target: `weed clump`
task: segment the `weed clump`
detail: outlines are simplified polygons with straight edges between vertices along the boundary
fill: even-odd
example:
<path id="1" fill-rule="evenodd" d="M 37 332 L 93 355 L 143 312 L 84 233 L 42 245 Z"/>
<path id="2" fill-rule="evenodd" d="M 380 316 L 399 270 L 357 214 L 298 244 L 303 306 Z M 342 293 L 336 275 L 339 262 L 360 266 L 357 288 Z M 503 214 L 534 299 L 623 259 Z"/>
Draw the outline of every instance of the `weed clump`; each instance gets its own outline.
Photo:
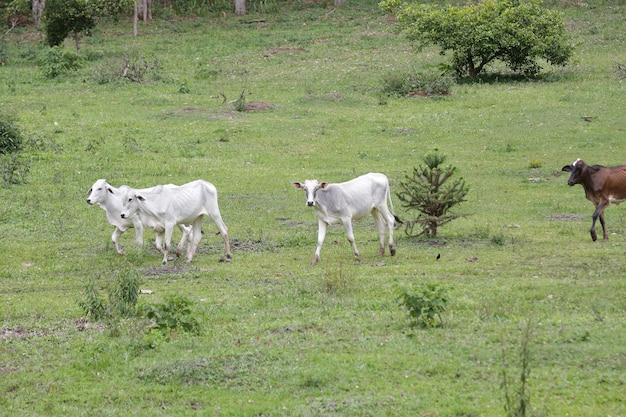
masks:
<path id="1" fill-rule="evenodd" d="M 30 164 L 28 160 L 22 156 L 21 152 L 24 147 L 24 143 L 23 136 L 17 124 L 17 119 L 15 115 L 3 110 L 0 114 L 0 175 L 5 187 L 12 185 L 21 184 L 26 182 L 26 177 L 30 168 Z"/>
<path id="2" fill-rule="evenodd" d="M 157 303 L 142 305 L 139 310 L 139 316 L 151 319 L 158 330 L 170 337 L 174 336 L 178 330 L 199 334 L 201 329 L 201 319 L 194 313 L 193 308 L 194 303 L 187 298 L 181 295 L 169 295 L 161 303 Z"/>
<path id="3" fill-rule="evenodd" d="M 433 328 L 443 325 L 443 321 L 441 314 L 446 311 L 448 300 L 448 292 L 446 288 L 437 284 L 422 284 L 412 289 L 406 290 L 401 293 L 399 297 L 400 304 L 406 308 L 410 316 L 415 320 L 413 324 L 426 328 Z"/>
<path id="4" fill-rule="evenodd" d="M 95 321 L 100 321 L 120 317 L 128 318 L 136 316 L 139 290 L 139 276 L 134 272 L 126 272 L 124 273 L 116 273 L 112 287 L 107 289 L 108 295 L 106 299 L 101 296 L 97 288 L 93 278 L 89 278 L 82 293 L 82 298 L 77 302 L 87 317 Z"/>
<path id="5" fill-rule="evenodd" d="M 416 71 L 409 72 L 399 71 L 394 71 L 383 75 L 381 91 L 382 95 L 389 97 L 421 97 L 444 96 L 449 95 L 451 87 L 454 82 L 453 78 L 445 75 L 440 75 L 432 73 L 420 73 Z"/>
<path id="6" fill-rule="evenodd" d="M 37 64 L 41 72 L 46 78 L 51 79 L 64 75 L 75 72 L 83 66 L 83 60 L 81 56 L 74 52 L 67 50 L 60 46 L 53 46 L 40 53 L 37 59 Z"/>

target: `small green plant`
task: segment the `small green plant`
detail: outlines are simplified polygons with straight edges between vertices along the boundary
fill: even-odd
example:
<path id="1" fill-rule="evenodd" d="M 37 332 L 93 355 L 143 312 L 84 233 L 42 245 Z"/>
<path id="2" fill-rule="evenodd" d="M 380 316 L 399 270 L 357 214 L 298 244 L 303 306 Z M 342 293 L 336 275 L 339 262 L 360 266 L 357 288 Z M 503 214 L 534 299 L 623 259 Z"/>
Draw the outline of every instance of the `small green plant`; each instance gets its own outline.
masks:
<path id="1" fill-rule="evenodd" d="M 10 155 L 0 155 L 0 174 L 2 177 L 4 187 L 8 187 L 11 185 L 25 184 L 27 182 L 26 178 L 30 169 L 30 161 L 24 158 L 19 154 L 14 154 Z"/>
<path id="2" fill-rule="evenodd" d="M 0 112 L 0 154 L 7 154 L 17 152 L 21 150 L 23 146 L 23 140 L 21 132 L 17 125 L 16 116 L 12 114 L 2 111 L 4 112 Z"/>
<path id="3" fill-rule="evenodd" d="M 82 67 L 83 61 L 81 57 L 76 53 L 71 51 L 65 50 L 60 46 L 56 46 L 44 49 L 39 55 L 37 59 L 38 66 L 41 72 L 46 78 L 51 79 L 55 78 L 59 76 L 74 72 Z"/>
<path id="4" fill-rule="evenodd" d="M 246 98 L 245 87 L 240 94 L 240 96 L 234 101 L 233 102 L 234 109 L 239 112 L 244 112 L 246 109 Z"/>
<path id="5" fill-rule="evenodd" d="M 406 181 L 400 183 L 401 191 L 396 193 L 404 207 L 416 210 L 420 213 L 415 219 L 405 221 L 407 235 L 414 236 L 425 234 L 431 237 L 435 237 L 440 226 L 460 217 L 460 215 L 451 214 L 450 209 L 464 201 L 469 189 L 462 178 L 455 180 L 450 184 L 446 184 L 458 169 L 450 165 L 441 167 L 446 157 L 435 151 L 422 158 L 425 165 L 414 168 L 412 176 L 406 176 Z"/>
<path id="6" fill-rule="evenodd" d="M 128 271 L 123 273 L 118 272 L 115 276 L 115 284 L 109 294 L 110 303 L 114 310 L 119 313 L 122 317 L 131 317 L 136 316 L 139 290 L 139 277 L 135 271 Z"/>
<path id="7" fill-rule="evenodd" d="M 82 293 L 83 298 L 77 301 L 87 317 L 95 321 L 99 321 L 115 317 L 132 317 L 136 315 L 139 289 L 139 277 L 136 272 L 131 271 L 123 273 L 117 272 L 114 277 L 114 282 L 112 286 L 108 291 L 108 303 L 100 295 L 97 289 L 93 278 L 89 278 L 85 287 Z"/>
<path id="8" fill-rule="evenodd" d="M 79 300 L 78 303 L 83 310 L 86 317 L 94 321 L 99 321 L 109 317 L 109 309 L 106 303 L 100 296 L 99 292 L 95 287 L 95 283 L 93 279 L 89 278 L 85 287 L 82 293 L 83 299 Z"/>
<path id="9" fill-rule="evenodd" d="M 542 167 L 543 163 L 543 161 L 534 157 L 529 160 L 528 167 L 531 169 L 537 169 Z"/>
<path id="10" fill-rule="evenodd" d="M 193 302 L 187 298 L 181 295 L 169 295 L 160 303 L 141 305 L 139 309 L 139 315 L 153 321 L 157 329 L 171 337 L 178 329 L 188 332 L 198 334 L 201 328 L 201 320 L 193 311 Z"/>
<path id="11" fill-rule="evenodd" d="M 506 349 L 503 342 L 502 347 L 502 380 L 501 385 L 504 392 L 504 398 L 505 402 L 504 407 L 507 417 L 525 417 L 531 415 L 529 382 L 530 372 L 530 345 L 532 337 L 530 318 L 526 323 L 521 341 L 519 379 L 514 387 L 515 381 L 512 381 L 508 371 L 509 365 L 506 355 Z"/>
<path id="12" fill-rule="evenodd" d="M 421 284 L 412 289 L 403 291 L 399 298 L 400 304 L 408 310 L 410 316 L 415 320 L 414 324 L 420 326 L 427 328 L 432 328 L 437 327 L 443 324 L 443 320 L 441 314 L 446 311 L 448 299 L 448 292 L 446 288 L 437 284 Z"/>

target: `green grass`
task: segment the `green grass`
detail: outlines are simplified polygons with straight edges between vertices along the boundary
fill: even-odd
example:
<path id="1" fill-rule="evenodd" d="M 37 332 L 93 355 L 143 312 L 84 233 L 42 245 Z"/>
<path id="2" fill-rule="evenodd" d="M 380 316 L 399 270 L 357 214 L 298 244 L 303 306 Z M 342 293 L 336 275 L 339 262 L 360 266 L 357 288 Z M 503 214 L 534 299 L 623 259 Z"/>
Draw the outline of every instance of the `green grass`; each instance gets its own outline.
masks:
<path id="1" fill-rule="evenodd" d="M 235 17 L 189 21 L 154 21 L 140 27 L 140 36 L 133 40 L 131 22 L 100 26 L 81 48 L 90 61 L 76 74 L 45 81 L 33 63 L 41 33 L 31 29 L 13 30 L 8 36 L 6 65 L 0 67 L 0 106 L 13 109 L 29 142 L 29 183 L 0 190 L 0 415 L 78 415 L 353 416 L 504 416 L 502 349 L 507 353 L 509 375 L 516 381 L 524 327 L 531 320 L 530 398 L 533 415 L 624 415 L 626 285 L 623 277 L 626 217 L 621 206 L 606 210 L 610 241 L 593 244 L 588 233 L 593 208 L 580 187 L 569 188 L 560 167 L 580 157 L 593 164 L 624 164 L 624 85 L 615 72 L 615 62 L 624 62 L 623 5 L 588 1 L 589 7 L 561 4 L 577 47 L 576 62 L 565 70 L 548 68 L 540 80 L 487 77 L 481 82 L 454 84 L 451 95 L 440 99 L 388 99 L 386 106 L 378 103 L 383 74 L 392 70 L 432 70 L 446 60 L 433 49 L 416 55 L 406 41 L 387 32 L 388 22 L 373 5 L 330 10 L 313 6 L 284 15 L 264 16 L 261 24 L 243 24 Z M 354 224 L 362 261 L 356 264 L 342 228 L 329 229 L 319 265 L 310 268 L 317 232 L 315 217 L 291 182 L 314 178 L 337 183 L 372 170 L 386 173 L 394 189 L 433 147 L 440 150 L 465 179 L 471 190 L 459 211 L 470 215 L 442 227 L 436 240 L 406 238 L 401 228 L 396 231 L 398 255 L 378 259 L 376 231 L 371 219 Z M 178 259 L 163 269 L 150 230 L 145 232 L 145 250 L 134 247 L 132 230 L 120 238 L 128 255 L 119 257 L 110 241 L 111 230 L 101 209 L 85 204 L 86 192 L 97 178 L 137 186 L 205 179 L 217 185 L 221 210 L 233 244 L 233 263 L 219 263 L 224 248 L 213 224 L 206 220 L 201 245 L 191 266 Z M 89 277 L 108 288 L 119 271 L 138 271 L 142 287 L 155 293 L 140 296 L 140 303 L 158 302 L 171 293 L 191 298 L 204 322 L 201 335 L 179 334 L 170 341 L 148 332 L 137 319 L 85 324 L 78 302 Z M 442 283 L 450 288 L 444 328 L 416 329 L 398 302 L 399 293 L 417 283 Z M 162 63 L 159 82 L 98 84 L 94 79 L 100 66 L 123 58 L 130 51 Z M 248 100 L 272 104 L 268 111 L 236 112 L 230 105 L 245 88 Z M 411 217 L 394 196 L 396 214 Z M 179 93 L 182 82 L 190 93 Z"/>

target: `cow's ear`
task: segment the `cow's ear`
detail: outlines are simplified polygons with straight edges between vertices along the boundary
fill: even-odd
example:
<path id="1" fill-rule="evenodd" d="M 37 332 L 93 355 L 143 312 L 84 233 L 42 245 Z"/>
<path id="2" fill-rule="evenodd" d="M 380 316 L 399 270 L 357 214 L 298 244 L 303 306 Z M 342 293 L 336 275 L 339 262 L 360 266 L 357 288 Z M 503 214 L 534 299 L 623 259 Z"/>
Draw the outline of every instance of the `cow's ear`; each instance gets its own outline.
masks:
<path id="1" fill-rule="evenodd" d="M 302 188 L 302 184 L 298 182 L 292 182 L 292 186 L 297 189 L 301 189 Z"/>
<path id="2" fill-rule="evenodd" d="M 563 171 L 567 172 L 571 172 L 572 171 L 572 167 L 571 165 L 567 165 L 563 167 L 562 170 Z"/>
<path id="3" fill-rule="evenodd" d="M 93 190 L 91 187 L 87 193 L 87 196 L 90 196 L 93 191 Z"/>
<path id="4" fill-rule="evenodd" d="M 328 183 L 327 182 L 323 182 L 319 184 L 319 187 L 322 189 L 326 188 L 328 185 Z"/>
<path id="5" fill-rule="evenodd" d="M 141 201 L 143 201 L 141 202 L 145 201 L 145 198 L 143 196 L 139 195 L 136 197 L 136 198 Z"/>
<path id="6" fill-rule="evenodd" d="M 108 192 L 112 194 L 114 194 L 114 192 L 111 187 L 107 187 Z"/>

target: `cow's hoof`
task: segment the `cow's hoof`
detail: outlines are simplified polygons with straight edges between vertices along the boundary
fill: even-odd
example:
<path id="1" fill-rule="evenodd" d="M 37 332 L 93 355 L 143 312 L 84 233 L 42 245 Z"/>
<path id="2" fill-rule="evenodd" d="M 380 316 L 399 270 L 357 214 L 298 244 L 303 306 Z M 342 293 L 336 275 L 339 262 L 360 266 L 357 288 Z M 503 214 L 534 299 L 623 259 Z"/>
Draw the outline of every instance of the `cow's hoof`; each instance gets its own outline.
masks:
<path id="1" fill-rule="evenodd" d="M 394 248 L 390 248 L 390 252 L 391 256 L 395 256 L 396 254 L 396 249 Z"/>
<path id="2" fill-rule="evenodd" d="M 594 240 L 594 243 L 597 239 L 597 234 L 595 232 L 591 232 L 591 237 L 593 242 Z"/>

